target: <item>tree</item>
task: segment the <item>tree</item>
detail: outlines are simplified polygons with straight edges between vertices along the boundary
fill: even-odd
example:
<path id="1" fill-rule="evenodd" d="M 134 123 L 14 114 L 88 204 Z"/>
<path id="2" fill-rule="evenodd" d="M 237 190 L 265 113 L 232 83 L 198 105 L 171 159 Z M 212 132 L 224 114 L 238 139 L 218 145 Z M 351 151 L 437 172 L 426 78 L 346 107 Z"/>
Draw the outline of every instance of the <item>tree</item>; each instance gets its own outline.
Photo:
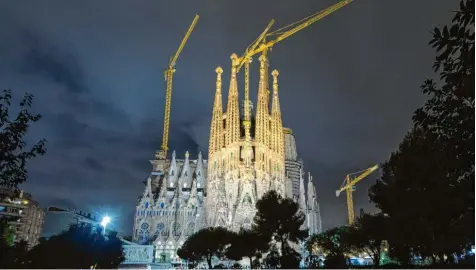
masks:
<path id="1" fill-rule="evenodd" d="M 20 103 L 20 111 L 12 121 L 10 118 L 10 110 L 12 95 L 10 90 L 4 90 L 0 98 L 0 186 L 11 188 L 16 190 L 18 185 L 26 181 L 27 177 L 26 165 L 27 161 L 39 155 L 43 155 L 47 152 L 45 147 L 46 139 L 40 140 L 27 151 L 26 148 L 25 136 L 28 131 L 31 124 L 41 119 L 41 114 L 33 114 L 28 110 L 32 107 L 33 95 L 27 93 Z"/>
<path id="2" fill-rule="evenodd" d="M 53 236 L 47 240 L 42 241 L 28 252 L 23 261 L 24 268 L 41 268 L 45 269 L 60 268 L 67 268 L 85 269 L 93 267 L 96 268 L 106 268 L 110 269 L 117 268 L 125 259 L 123 252 L 121 240 L 117 237 L 117 233 L 113 232 L 103 235 L 101 228 L 94 228 L 89 225 L 79 224 L 71 225 L 69 229 L 58 235 Z"/>
<path id="3" fill-rule="evenodd" d="M 263 237 L 268 239 L 268 242 L 273 240 L 280 244 L 282 257 L 292 256 L 295 252 L 291 247 L 291 243 L 298 244 L 308 236 L 308 230 L 300 230 L 305 220 L 305 216 L 299 209 L 299 205 L 291 199 L 282 197 L 274 191 L 270 191 L 263 196 L 256 204 L 257 212 L 254 219 L 254 230 Z M 300 265 L 286 266 L 288 268 L 296 268 Z M 286 260 L 288 263 L 290 260 Z"/>
<path id="4" fill-rule="evenodd" d="M 346 226 L 332 228 L 319 234 L 315 234 L 310 237 L 306 243 L 306 249 L 311 252 L 316 247 L 324 253 L 326 257 L 325 266 L 329 268 L 347 268 L 346 259 L 345 254 L 351 252 L 352 247 L 348 238 L 350 228 Z"/>
<path id="5" fill-rule="evenodd" d="M 440 145 L 442 154 L 447 158 L 439 164 L 453 195 L 452 206 L 456 211 L 452 214 L 458 218 L 453 220 L 452 230 L 456 232 L 468 232 L 458 236 L 474 243 L 475 234 L 474 219 L 474 193 L 475 127 L 475 86 L 474 65 L 475 61 L 474 48 L 474 12 L 475 4 L 474 0 L 461 0 L 460 5 L 460 10 L 455 13 L 451 26 L 446 26 L 442 29 L 434 28 L 433 39 L 428 43 L 438 51 L 433 67 L 435 72 L 440 71 L 440 77 L 441 85 L 439 86 L 432 80 L 426 80 L 422 87 L 423 92 L 430 97 L 424 106 L 416 111 L 413 118 L 416 125 L 431 135 L 434 143 Z"/>
<path id="6" fill-rule="evenodd" d="M 189 237 L 182 246 L 178 249 L 177 254 L 180 258 L 187 260 L 196 262 L 199 261 L 206 260 L 210 269 L 212 269 L 212 258 L 216 257 L 220 259 L 224 258 L 227 247 L 231 244 L 232 233 L 221 227 L 210 227 L 201 230 Z"/>
<path id="7" fill-rule="evenodd" d="M 280 255 L 278 250 L 275 244 L 273 244 L 270 249 L 266 257 L 265 257 L 263 261 L 263 265 L 268 269 L 277 269 L 281 268 L 280 261 Z"/>
<path id="8" fill-rule="evenodd" d="M 1 242 L 0 253 L 0 268 L 4 269 L 19 268 L 24 268 L 22 264 L 25 256 L 28 250 L 28 243 L 25 241 L 20 241 L 10 245 L 5 242 Z"/>
<path id="9" fill-rule="evenodd" d="M 262 253 L 269 249 L 269 241 L 265 238 L 261 236 L 258 232 L 250 230 L 242 229 L 236 234 L 232 234 L 231 243 L 226 252 L 226 257 L 230 259 L 238 261 L 245 257 L 249 259 L 251 269 L 257 268 L 256 267 L 253 262 L 253 261 L 261 257 Z"/>
<path id="10" fill-rule="evenodd" d="M 399 257 L 404 262 L 408 263 L 413 255 L 417 255 L 437 261 L 443 261 L 445 257 L 451 259 L 454 254 L 460 254 L 474 239 L 474 0 L 460 2 L 460 10 L 456 12 L 451 27 L 445 26 L 442 30 L 435 28 L 430 45 L 436 47 L 437 55 L 434 65 L 435 71 L 442 69 L 440 73 L 441 87 L 432 80 L 426 80 L 421 90 L 431 96 L 424 106 L 416 111 L 413 118 L 414 124 L 412 131 L 405 136 L 397 151 L 391 154 L 390 159 L 382 166 L 383 172 L 381 179 L 370 189 L 371 200 L 389 217 L 389 235 L 390 253 Z"/>
<path id="11" fill-rule="evenodd" d="M 356 221 L 349 230 L 348 239 L 350 246 L 357 250 L 362 251 L 366 253 L 372 258 L 374 265 L 379 266 L 382 252 L 382 242 L 387 239 L 388 235 L 386 230 L 387 226 L 387 220 L 385 216 L 381 213 L 373 215 L 366 213 L 361 213 L 361 214 L 356 220 Z"/>

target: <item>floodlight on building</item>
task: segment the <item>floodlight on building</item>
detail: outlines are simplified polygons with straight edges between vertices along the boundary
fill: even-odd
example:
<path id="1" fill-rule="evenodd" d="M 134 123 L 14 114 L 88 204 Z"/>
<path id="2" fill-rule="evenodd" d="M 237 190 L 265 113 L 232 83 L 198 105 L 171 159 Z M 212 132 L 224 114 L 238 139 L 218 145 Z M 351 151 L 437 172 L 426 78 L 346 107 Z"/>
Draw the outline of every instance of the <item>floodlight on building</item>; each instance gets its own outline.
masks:
<path id="1" fill-rule="evenodd" d="M 111 218 L 110 217 L 106 215 L 106 216 L 103 217 L 101 223 L 100 223 L 103 228 L 103 231 L 105 235 L 107 225 L 111 222 Z"/>

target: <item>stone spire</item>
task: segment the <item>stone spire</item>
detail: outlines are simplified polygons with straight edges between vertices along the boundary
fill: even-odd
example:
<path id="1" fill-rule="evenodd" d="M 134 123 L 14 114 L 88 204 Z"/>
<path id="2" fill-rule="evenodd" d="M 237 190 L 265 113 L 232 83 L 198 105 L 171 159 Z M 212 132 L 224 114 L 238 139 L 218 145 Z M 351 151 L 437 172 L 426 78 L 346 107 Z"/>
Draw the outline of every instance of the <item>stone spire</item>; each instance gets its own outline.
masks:
<path id="1" fill-rule="evenodd" d="M 282 122 L 280 106 L 278 91 L 278 82 L 277 78 L 280 73 L 276 70 L 272 71 L 273 81 L 273 91 L 272 108 L 271 112 L 272 118 L 271 146 L 271 149 L 275 151 L 279 156 L 284 158 L 284 136 Z"/>
<path id="2" fill-rule="evenodd" d="M 199 152 L 198 157 L 197 164 L 195 172 L 197 184 L 197 188 L 202 189 L 204 188 L 205 182 L 205 176 L 204 172 L 203 163 L 202 153 L 200 152 Z"/>
<path id="3" fill-rule="evenodd" d="M 240 140 L 240 121 L 238 91 L 237 79 L 236 72 L 236 65 L 237 57 L 236 53 L 231 55 L 232 65 L 231 76 L 226 114 L 226 127 L 225 146 L 227 146 Z"/>
<path id="4" fill-rule="evenodd" d="M 176 154 L 175 149 L 172 154 L 172 158 L 168 172 L 169 176 L 168 178 L 169 182 L 168 185 L 169 188 L 176 188 L 177 184 L 176 182 L 178 178 L 178 171 L 176 159 Z"/>
<path id="5" fill-rule="evenodd" d="M 268 123 L 269 119 L 268 89 L 267 78 L 267 59 L 265 55 L 261 55 L 259 59 L 260 63 L 260 75 L 259 84 L 257 105 L 256 116 L 256 140 L 258 143 L 267 144 Z"/>
<path id="6" fill-rule="evenodd" d="M 267 151 L 264 147 L 268 146 L 269 124 L 269 114 L 268 83 L 267 79 L 268 65 L 266 55 L 262 54 L 259 58 L 260 64 L 260 74 L 258 94 L 257 103 L 256 116 L 255 139 L 256 143 L 261 144 L 261 147 L 257 147 L 256 156 L 256 164 L 257 168 L 262 170 L 266 170 L 268 162 L 267 161 L 267 157 L 265 157 Z"/>
<path id="7" fill-rule="evenodd" d="M 179 183 L 180 183 L 180 188 L 190 188 L 192 183 L 192 174 L 190 170 L 189 152 L 187 151 L 186 150 L 185 156 L 185 160 L 183 165 Z"/>
<path id="8" fill-rule="evenodd" d="M 314 186 L 312 181 L 312 177 L 309 172 L 308 177 L 307 195 L 308 209 L 310 210 L 314 210 L 314 203 L 315 195 L 313 191 L 314 191 Z"/>
<path id="9" fill-rule="evenodd" d="M 305 191 L 303 175 L 302 168 L 300 171 L 300 175 L 299 192 L 299 200 L 298 200 L 301 211 L 302 211 L 306 214 L 307 213 L 306 200 L 305 195 Z"/>
<path id="10" fill-rule="evenodd" d="M 221 91 L 222 85 L 221 74 L 223 73 L 223 69 L 221 67 L 217 67 L 216 70 L 217 75 L 216 84 L 216 89 L 213 108 L 210 132 L 209 143 L 209 153 L 208 157 L 211 158 L 216 151 L 220 150 L 223 146 L 223 116 L 222 95 Z"/>

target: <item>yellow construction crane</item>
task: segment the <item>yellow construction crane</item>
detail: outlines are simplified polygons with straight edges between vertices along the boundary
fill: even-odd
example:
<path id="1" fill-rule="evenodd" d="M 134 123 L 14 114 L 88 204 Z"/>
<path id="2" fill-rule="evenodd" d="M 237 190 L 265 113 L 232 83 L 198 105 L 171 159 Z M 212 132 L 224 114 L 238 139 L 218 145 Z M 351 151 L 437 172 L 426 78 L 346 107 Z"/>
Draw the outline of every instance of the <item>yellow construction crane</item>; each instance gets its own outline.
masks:
<path id="1" fill-rule="evenodd" d="M 272 20 L 258 38 L 247 48 L 242 56 L 236 62 L 236 72 L 239 72 L 240 68 L 245 64 L 245 104 L 249 104 L 249 65 L 253 56 L 259 53 L 266 55 L 267 51 L 273 47 L 277 43 L 300 31 L 345 6 L 354 1 L 352 0 L 343 0 L 315 14 L 309 16 L 299 21 L 270 33 L 267 33 L 275 21 Z M 245 111 L 245 120 L 249 121 L 248 108 Z M 278 36 L 271 41 L 266 41 L 267 38 L 273 36 Z"/>
<path id="2" fill-rule="evenodd" d="M 168 149 L 168 145 L 170 114 L 171 107 L 172 85 L 173 75 L 176 70 L 175 67 L 176 62 L 187 41 L 197 22 L 199 18 L 199 15 L 196 15 L 180 45 L 174 56 L 172 57 L 170 61 L 167 69 L 164 73 L 166 84 L 166 96 L 164 117 L 163 130 L 163 135 L 161 149 L 158 154 L 158 159 L 166 159 Z"/>
<path id="3" fill-rule="evenodd" d="M 355 191 L 355 185 L 373 172 L 378 169 L 378 165 L 374 165 L 374 166 L 362 171 L 357 172 L 346 175 L 346 177 L 339 190 L 336 190 L 336 194 L 337 198 L 339 196 L 341 192 L 346 191 L 348 212 L 349 225 L 352 225 L 354 221 L 354 210 L 352 192 Z M 353 179 L 351 179 L 352 176 L 361 173 L 360 175 Z"/>

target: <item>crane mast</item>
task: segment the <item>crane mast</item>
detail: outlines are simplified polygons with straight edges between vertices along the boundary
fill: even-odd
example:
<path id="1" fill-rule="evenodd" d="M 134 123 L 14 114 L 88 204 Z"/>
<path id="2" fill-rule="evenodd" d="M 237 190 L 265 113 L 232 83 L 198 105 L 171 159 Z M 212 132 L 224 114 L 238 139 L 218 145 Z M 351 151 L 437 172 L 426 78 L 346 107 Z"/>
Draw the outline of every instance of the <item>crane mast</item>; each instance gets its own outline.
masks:
<path id="1" fill-rule="evenodd" d="M 341 192 L 346 191 L 347 202 L 348 212 L 349 225 L 353 224 L 355 218 L 354 211 L 353 198 L 352 193 L 355 189 L 355 185 L 373 172 L 378 169 L 378 165 L 375 165 L 365 170 L 353 173 L 346 175 L 344 182 L 338 190 L 336 190 L 336 194 L 337 198 L 339 196 Z M 356 174 L 361 173 L 360 175 L 355 178 L 351 180 L 351 176 Z"/>
<path id="2" fill-rule="evenodd" d="M 163 131 L 163 135 L 161 148 L 156 158 L 165 160 L 167 156 L 168 146 L 169 131 L 170 115 L 171 107 L 172 87 L 173 75 L 176 70 L 175 67 L 176 62 L 185 45 L 199 18 L 199 15 L 196 15 L 189 28 L 178 49 L 174 55 L 170 60 L 168 67 L 164 73 L 166 84 L 166 95 L 164 116 Z"/>

